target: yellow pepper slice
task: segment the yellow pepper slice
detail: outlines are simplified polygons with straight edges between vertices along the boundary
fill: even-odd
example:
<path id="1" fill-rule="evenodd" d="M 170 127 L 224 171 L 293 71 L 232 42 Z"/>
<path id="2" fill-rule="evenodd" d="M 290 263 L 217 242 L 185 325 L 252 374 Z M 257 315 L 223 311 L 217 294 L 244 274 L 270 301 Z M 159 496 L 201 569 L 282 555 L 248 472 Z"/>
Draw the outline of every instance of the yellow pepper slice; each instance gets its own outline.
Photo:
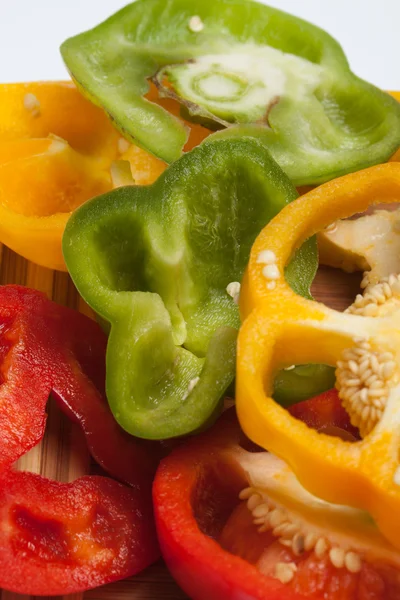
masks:
<path id="1" fill-rule="evenodd" d="M 375 167 L 334 180 L 313 190 L 284 208 L 261 233 L 254 244 L 240 295 L 240 307 L 244 323 L 240 331 L 238 343 L 236 400 L 239 419 L 244 431 L 254 442 L 285 460 L 291 467 L 302 484 L 313 494 L 329 502 L 355 507 L 368 511 L 385 537 L 400 549 L 400 521 L 394 517 L 400 512 L 400 426 L 400 303 L 378 316 L 363 316 L 361 310 L 354 310 L 359 314 L 340 313 L 316 302 L 297 296 L 286 283 L 283 272 L 294 251 L 308 238 L 335 221 L 364 211 L 375 203 L 400 202 L 400 164 L 394 162 Z M 394 358 L 388 371 L 393 370 L 385 406 L 378 424 L 367 421 L 362 441 L 353 443 L 319 433 L 293 417 L 272 399 L 273 380 L 277 371 L 290 365 L 316 362 L 334 365 L 350 352 L 364 352 L 364 346 Z"/>
<path id="2" fill-rule="evenodd" d="M 61 240 L 66 223 L 72 211 L 88 199 L 112 189 L 113 183 L 110 169 L 114 160 L 129 160 L 133 177 L 137 184 L 151 184 L 165 168 L 165 164 L 141 149 L 131 145 L 115 130 L 105 113 L 83 97 L 72 82 L 38 82 L 0 85 L 0 241 L 26 258 L 40 265 L 57 270 L 66 270 L 61 249 Z"/>

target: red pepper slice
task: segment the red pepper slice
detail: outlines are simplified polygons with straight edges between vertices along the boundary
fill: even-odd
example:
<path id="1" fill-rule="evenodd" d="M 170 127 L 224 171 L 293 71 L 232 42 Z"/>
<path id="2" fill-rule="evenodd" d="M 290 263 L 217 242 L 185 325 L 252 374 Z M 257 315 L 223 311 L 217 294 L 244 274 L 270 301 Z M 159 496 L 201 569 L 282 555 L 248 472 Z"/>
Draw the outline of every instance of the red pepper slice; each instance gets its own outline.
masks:
<path id="1" fill-rule="evenodd" d="M 46 422 L 46 406 L 50 393 L 54 394 L 62 410 L 82 427 L 90 450 L 96 461 L 110 474 L 128 483 L 137 485 L 140 480 L 151 480 L 161 454 L 160 446 L 135 439 L 124 432 L 114 420 L 104 396 L 104 380 L 106 337 L 97 323 L 77 312 L 51 302 L 41 292 L 18 286 L 1 286 L 0 291 L 0 385 L 0 472 L 7 468 L 43 438 Z"/>
<path id="2" fill-rule="evenodd" d="M 105 336 L 97 324 L 81 314 L 55 304 L 37 291 L 17 286 L 2 286 L 0 290 L 0 446 L 0 588 L 24 594 L 52 595 L 74 593 L 133 575 L 156 560 L 159 554 L 151 503 L 151 480 L 160 455 L 161 446 L 133 439 L 119 427 L 112 416 L 104 396 Z M 42 439 L 46 423 L 46 405 L 51 392 L 66 414 L 82 426 L 91 453 L 104 469 L 132 486 L 128 487 L 104 477 L 85 477 L 69 484 L 61 484 L 30 473 L 13 472 L 10 468 L 15 461 Z"/>
<path id="3" fill-rule="evenodd" d="M 358 429 L 351 425 L 350 419 L 348 414 L 342 405 L 336 389 L 331 389 L 312 398 L 293 405 L 289 408 L 289 412 L 294 416 L 305 423 L 310 427 L 322 432 L 334 434 L 335 432 L 344 439 L 353 440 L 358 440 L 360 437 Z"/>
<path id="4" fill-rule="evenodd" d="M 226 413 L 212 429 L 176 449 L 160 463 L 153 486 L 153 497 L 157 529 L 162 553 L 171 572 L 184 591 L 195 600 L 393 600 L 398 597 L 398 572 L 391 567 L 382 566 L 382 570 L 369 563 L 364 563 L 360 572 L 352 573 L 344 568 L 335 568 L 325 554 L 320 560 L 313 551 L 305 553 L 303 558 L 295 556 L 277 541 L 270 531 L 260 534 L 252 521 L 241 509 L 247 506 L 239 504 L 238 493 L 248 484 L 238 456 L 244 449 L 253 454 L 247 455 L 247 464 L 261 456 L 260 450 L 246 439 L 236 421 L 234 413 Z M 336 402 L 336 393 L 330 393 L 322 398 L 313 399 L 308 407 L 305 403 L 297 416 L 309 418 L 311 408 L 317 423 L 343 429 L 343 418 Z M 295 562 L 297 571 L 289 585 L 268 574 L 281 560 Z M 315 414 L 318 403 L 331 420 L 323 422 L 321 415 Z M 262 573 L 259 566 L 260 555 L 264 560 Z"/>
<path id="5" fill-rule="evenodd" d="M 85 477 L 69 484 L 54 482 L 35 474 L 8 471 L 0 480 L 0 587 L 18 593 L 33 595 L 55 595 L 72 593 L 91 588 L 133 575 L 153 562 L 157 557 L 153 521 L 141 516 L 149 514 L 148 500 L 141 492 L 104 477 Z"/>

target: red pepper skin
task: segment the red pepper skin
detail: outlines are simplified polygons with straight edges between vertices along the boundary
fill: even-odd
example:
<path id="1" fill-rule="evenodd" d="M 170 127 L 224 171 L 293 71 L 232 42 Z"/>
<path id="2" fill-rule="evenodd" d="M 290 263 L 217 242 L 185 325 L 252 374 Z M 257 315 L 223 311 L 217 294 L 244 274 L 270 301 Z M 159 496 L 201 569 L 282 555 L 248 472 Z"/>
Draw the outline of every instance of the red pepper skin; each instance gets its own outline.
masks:
<path id="1" fill-rule="evenodd" d="M 329 427 L 334 427 L 346 432 L 355 438 L 360 439 L 359 433 L 358 429 L 352 426 L 348 414 L 342 405 L 336 389 L 331 389 L 312 398 L 293 405 L 289 408 L 289 412 L 294 416 L 305 423 L 310 427 L 320 431 Z"/>
<path id="2" fill-rule="evenodd" d="M 238 493 L 248 484 L 242 474 L 235 469 L 235 449 L 240 445 L 247 449 L 252 446 L 240 429 L 233 409 L 226 412 L 211 430 L 189 441 L 176 449 L 160 463 L 153 486 L 153 499 L 157 530 L 162 553 L 171 572 L 184 591 L 194 600 L 306 600 L 305 596 L 298 594 L 275 579 L 261 574 L 256 567 L 245 560 L 228 552 L 216 541 L 229 514 L 237 503 Z M 330 391 L 296 405 L 296 416 L 312 427 L 330 426 L 348 431 L 351 426 L 335 391 Z"/>
<path id="3" fill-rule="evenodd" d="M 1 286 L 0 291 L 0 449 L 0 588 L 27 595 L 63 595 L 85 590 L 133 575 L 155 561 L 159 555 L 151 501 L 151 480 L 162 449 L 159 445 L 136 440 L 124 432 L 114 420 L 104 395 L 106 337 L 97 324 L 81 314 L 53 303 L 37 291 L 17 286 Z M 50 394 L 54 395 L 62 410 L 83 429 L 91 453 L 102 467 L 131 487 L 103 477 L 85 477 L 67 485 L 31 473 L 15 472 L 9 467 L 43 438 L 46 424 L 46 405 Z"/>
<path id="4" fill-rule="evenodd" d="M 203 482 L 214 469 L 220 468 L 225 473 L 224 465 L 231 464 L 234 459 L 231 454 L 235 447 L 246 439 L 237 424 L 234 410 L 226 412 L 213 429 L 191 440 L 175 450 L 160 463 L 153 486 L 153 498 L 157 530 L 162 553 L 169 569 L 180 586 L 194 600 L 304 600 L 275 579 L 262 575 L 255 566 L 223 549 L 211 536 L 219 533 L 219 526 L 232 508 L 243 485 L 240 476 L 231 478 L 227 469 L 226 489 L 222 490 L 217 502 L 213 496 L 213 490 L 203 489 Z M 226 509 L 226 515 L 221 509 L 224 505 Z"/>
<path id="5" fill-rule="evenodd" d="M 11 466 L 14 462 L 42 439 L 46 424 L 46 405 L 51 392 L 66 415 L 79 424 L 85 433 L 89 449 L 96 461 L 110 474 L 123 481 L 136 485 L 142 481 L 148 484 L 154 474 L 161 452 L 159 445 L 134 439 L 123 431 L 113 418 L 104 395 L 106 337 L 97 323 L 77 312 L 51 302 L 41 292 L 18 286 L 1 286 L 0 291 L 0 383 L 0 472 Z"/>
<path id="6" fill-rule="evenodd" d="M 157 547 L 154 540 L 154 528 L 152 520 L 143 516 L 149 513 L 148 499 L 140 492 L 105 477 L 84 477 L 70 484 L 61 484 L 30 473 L 8 471 L 0 479 L 0 588 L 27 595 L 58 595 L 78 592 L 133 575 L 153 562 L 157 557 Z"/>

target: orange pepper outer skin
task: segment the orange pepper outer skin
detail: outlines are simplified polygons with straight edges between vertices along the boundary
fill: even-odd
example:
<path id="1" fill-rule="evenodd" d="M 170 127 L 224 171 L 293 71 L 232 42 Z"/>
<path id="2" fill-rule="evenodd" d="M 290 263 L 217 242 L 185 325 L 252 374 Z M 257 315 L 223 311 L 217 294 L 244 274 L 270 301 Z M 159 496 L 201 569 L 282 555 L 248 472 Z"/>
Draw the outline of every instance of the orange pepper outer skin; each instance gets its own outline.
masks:
<path id="1" fill-rule="evenodd" d="M 165 164 L 142 150 L 131 145 L 122 138 L 104 112 L 83 97 L 72 82 L 37 82 L 0 85 L 0 241 L 29 260 L 45 267 L 58 270 L 66 270 L 61 248 L 61 241 L 65 226 L 72 211 L 87 200 L 113 188 L 110 167 L 114 160 L 122 159 L 130 162 L 134 180 L 139 184 L 152 183 L 165 168 Z"/>
<path id="2" fill-rule="evenodd" d="M 335 365 L 344 349 L 353 346 L 355 337 L 371 334 L 378 337 L 387 334 L 399 359 L 400 320 L 385 325 L 384 320 L 339 313 L 319 303 L 297 296 L 281 275 L 274 290 L 268 289 L 259 254 L 267 249 L 275 253 L 277 267 L 281 274 L 294 251 L 309 237 L 335 221 L 364 211 L 370 206 L 384 202 L 400 202 L 400 164 L 393 162 L 348 175 L 320 186 L 286 206 L 264 229 L 254 243 L 240 293 L 240 307 L 243 324 L 239 334 L 237 358 L 236 399 L 239 420 L 246 435 L 260 446 L 283 458 L 291 467 L 304 486 L 315 495 L 329 502 L 357 507 L 369 512 L 386 538 L 400 549 L 400 521 L 396 517 L 400 510 L 400 489 L 395 476 L 398 472 L 400 435 L 395 416 L 396 408 L 390 409 L 390 396 L 380 424 L 363 441 L 352 443 L 314 431 L 293 417 L 271 398 L 275 371 L 287 366 L 312 362 Z"/>

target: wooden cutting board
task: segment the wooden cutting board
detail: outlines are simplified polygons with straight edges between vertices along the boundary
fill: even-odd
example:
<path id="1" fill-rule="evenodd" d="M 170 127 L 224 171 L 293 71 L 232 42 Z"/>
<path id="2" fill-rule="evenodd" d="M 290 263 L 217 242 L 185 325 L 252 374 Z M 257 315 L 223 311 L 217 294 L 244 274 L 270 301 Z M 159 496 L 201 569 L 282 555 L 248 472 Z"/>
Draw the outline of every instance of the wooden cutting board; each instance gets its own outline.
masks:
<path id="1" fill-rule="evenodd" d="M 46 435 L 41 444 L 20 460 L 18 464 L 19 468 L 35 472 L 63 482 L 71 481 L 90 472 L 90 458 L 80 429 L 68 421 L 60 412 L 56 405 L 50 401 L 48 407 L 48 419 Z M 44 292 L 55 301 L 90 315 L 91 311 L 79 296 L 72 282 L 66 273 L 55 272 L 27 262 L 5 247 L 0 247 L 0 284 L 14 283 L 34 288 Z M 183 600 L 187 598 L 174 581 L 162 561 L 159 562 L 133 578 L 80 594 L 52 597 L 50 599 L 77 600 Z M 360 277 L 356 275 L 347 275 L 337 270 L 321 267 L 313 285 L 313 294 L 319 300 L 341 311 L 350 304 L 359 290 Z M 37 596 L 21 595 L 0 590 L 0 600 L 40 600 Z"/>

